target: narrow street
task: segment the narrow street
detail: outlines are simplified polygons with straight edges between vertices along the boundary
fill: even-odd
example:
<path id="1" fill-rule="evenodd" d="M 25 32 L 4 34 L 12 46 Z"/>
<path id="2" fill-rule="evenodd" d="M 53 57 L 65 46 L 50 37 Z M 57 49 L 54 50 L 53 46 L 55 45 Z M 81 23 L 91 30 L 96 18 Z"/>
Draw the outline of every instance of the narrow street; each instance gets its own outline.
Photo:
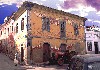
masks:
<path id="1" fill-rule="evenodd" d="M 66 65 L 62 66 L 53 65 L 47 66 L 36 66 L 38 65 L 26 66 L 27 65 L 21 66 L 22 65 L 15 66 L 14 62 L 7 57 L 7 56 L 2 53 L 0 53 L 0 70 L 66 70 Z"/>
<path id="2" fill-rule="evenodd" d="M 21 70 L 26 69 L 20 66 L 21 65 L 15 66 L 15 65 L 13 61 L 11 60 L 9 59 L 11 58 L 9 58 L 5 55 L 2 53 L 0 53 L 0 70 Z"/>

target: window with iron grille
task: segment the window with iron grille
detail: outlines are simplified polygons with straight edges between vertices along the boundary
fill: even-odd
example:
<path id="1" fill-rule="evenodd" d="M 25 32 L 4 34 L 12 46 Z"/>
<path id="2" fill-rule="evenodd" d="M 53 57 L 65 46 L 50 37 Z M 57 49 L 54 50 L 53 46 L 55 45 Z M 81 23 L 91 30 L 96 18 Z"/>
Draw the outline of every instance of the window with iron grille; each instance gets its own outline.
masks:
<path id="1" fill-rule="evenodd" d="M 42 30 L 44 31 L 45 30 L 49 32 L 50 30 L 50 22 L 49 18 L 45 17 L 42 17 Z"/>
<path id="2" fill-rule="evenodd" d="M 66 36 L 65 27 L 66 29 L 66 21 L 60 21 L 60 36 L 61 38 L 65 38 Z"/>
<path id="3" fill-rule="evenodd" d="M 18 22 L 16 25 L 16 33 L 18 33 Z"/>
<path id="4" fill-rule="evenodd" d="M 21 23 L 21 30 L 24 30 L 24 18 L 22 18 Z"/>

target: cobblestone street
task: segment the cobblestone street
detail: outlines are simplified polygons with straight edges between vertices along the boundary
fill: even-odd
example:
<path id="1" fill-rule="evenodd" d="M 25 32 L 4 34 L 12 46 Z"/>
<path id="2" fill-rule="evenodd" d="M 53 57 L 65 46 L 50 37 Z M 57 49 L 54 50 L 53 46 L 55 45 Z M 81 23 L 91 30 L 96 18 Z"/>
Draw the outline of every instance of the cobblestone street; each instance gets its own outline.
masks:
<path id="1" fill-rule="evenodd" d="M 21 65 L 15 66 L 14 62 L 7 57 L 7 56 L 2 53 L 0 53 L 0 70 L 66 70 L 66 65 L 62 66 L 53 65 L 47 66 L 39 66 L 35 65 L 29 66 L 23 65 L 22 67 Z"/>

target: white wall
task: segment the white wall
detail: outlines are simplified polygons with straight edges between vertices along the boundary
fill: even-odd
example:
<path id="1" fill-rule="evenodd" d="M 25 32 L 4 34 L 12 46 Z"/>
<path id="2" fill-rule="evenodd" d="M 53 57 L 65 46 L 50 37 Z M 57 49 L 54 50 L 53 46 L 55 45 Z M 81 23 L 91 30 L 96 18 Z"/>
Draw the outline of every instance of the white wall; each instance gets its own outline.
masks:
<path id="1" fill-rule="evenodd" d="M 2 30 L 2 35 L 1 35 L 0 36 L 0 40 L 8 38 L 11 33 L 12 33 L 12 34 L 14 37 L 15 44 L 16 46 L 19 50 L 21 53 L 21 47 L 23 47 L 24 51 L 24 57 L 25 55 L 24 59 L 26 59 L 27 53 L 27 47 L 26 49 L 27 45 L 27 37 L 26 39 L 27 31 L 27 23 L 28 19 L 27 21 L 28 13 L 27 15 L 28 11 L 27 10 L 21 14 L 16 20 L 12 20 L 8 23 L 4 25 L 3 23 L 2 25 L 2 29 L 0 30 L 1 32 Z M 21 30 L 21 21 L 23 17 L 24 19 L 24 30 Z M 16 25 L 18 22 L 18 33 L 16 33 Z M 4 34 L 4 30 L 6 27 L 6 34 Z M 9 29 L 9 36 L 8 33 L 8 27 Z M 12 29 L 12 24 L 13 26 L 13 32 Z M 21 45 L 22 43 L 23 45 L 24 46 Z M 10 28 L 11 25 L 11 30 Z M 0 35 L 1 33 L 0 31 Z M 3 30 L 3 28 L 4 28 L 4 29 Z M 9 47 L 9 44 L 8 45 Z"/>
<path id="2" fill-rule="evenodd" d="M 15 21 L 11 19 L 9 23 L 6 23 L 2 24 L 2 29 L 0 31 L 0 40 L 8 38 L 11 33 L 12 33 L 12 36 L 14 32 L 15 31 L 12 32 L 12 26 L 14 22 Z M 8 32 L 8 27 L 9 29 L 9 35 Z M 1 32 L 2 30 L 2 34 L 1 36 Z M 6 31 L 5 29 L 6 27 Z M 10 30 L 10 28 L 11 28 L 11 29 Z"/>
<path id="3" fill-rule="evenodd" d="M 17 22 L 18 24 L 18 33 L 15 34 L 14 37 L 15 40 L 17 45 L 19 48 L 20 49 L 22 43 L 24 48 L 27 46 L 27 38 L 25 38 L 25 35 L 27 35 L 27 25 L 26 27 L 27 23 L 27 9 L 16 21 L 15 19 L 14 26 L 16 27 Z M 24 19 L 24 30 L 21 30 L 21 21 L 23 17 Z M 15 29 L 15 30 L 16 30 L 17 29 Z"/>
<path id="4" fill-rule="evenodd" d="M 90 31 L 86 31 L 86 30 L 85 28 L 86 38 L 86 51 L 89 53 L 95 53 L 95 49 L 94 42 L 98 42 L 98 48 L 100 52 L 100 38 L 95 35 L 98 34 L 98 36 L 100 32 L 96 32 L 92 30 Z M 87 46 L 87 42 L 92 42 L 92 51 L 88 51 Z"/>

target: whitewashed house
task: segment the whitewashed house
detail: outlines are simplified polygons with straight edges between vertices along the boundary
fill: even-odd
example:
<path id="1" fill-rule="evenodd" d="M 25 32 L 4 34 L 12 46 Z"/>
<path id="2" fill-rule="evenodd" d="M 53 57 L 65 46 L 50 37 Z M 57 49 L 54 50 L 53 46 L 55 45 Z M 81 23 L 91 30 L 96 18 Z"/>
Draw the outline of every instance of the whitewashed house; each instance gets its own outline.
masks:
<path id="1" fill-rule="evenodd" d="M 12 59 L 14 59 L 14 56 L 16 52 L 17 50 L 19 54 L 19 57 L 22 58 L 18 61 L 23 62 L 25 59 L 27 62 L 27 37 L 26 39 L 27 33 L 27 25 L 28 21 L 27 23 L 28 18 L 27 20 L 28 12 L 27 10 L 24 10 L 22 13 L 18 12 L 17 11 L 15 15 L 14 13 L 11 17 L 7 17 L 4 19 L 4 23 L 0 26 L 0 40 L 2 43 L 2 50 Z M 17 13 L 19 15 L 21 15 L 16 17 Z M 29 51 L 28 52 L 29 54 Z"/>
<path id="2" fill-rule="evenodd" d="M 24 10 L 22 14 L 21 12 L 21 15 L 17 17 L 16 16 L 17 20 L 16 18 L 14 22 L 15 30 L 16 31 L 14 37 L 14 38 L 16 46 L 16 50 L 20 52 L 20 59 L 21 57 L 20 62 L 23 62 L 24 60 L 28 61 L 26 60 L 27 58 L 27 37 L 26 39 L 27 31 L 27 22 L 28 24 L 27 19 L 28 13 L 27 15 L 28 11 L 26 9 L 25 12 Z M 19 12 L 18 13 L 19 15 Z M 24 56 L 25 56 L 25 57 L 24 58 Z"/>
<path id="3" fill-rule="evenodd" d="M 96 27 L 92 26 L 94 27 L 86 26 L 85 30 L 86 38 L 86 50 L 88 54 L 98 54 L 100 51 L 100 28 Z"/>

